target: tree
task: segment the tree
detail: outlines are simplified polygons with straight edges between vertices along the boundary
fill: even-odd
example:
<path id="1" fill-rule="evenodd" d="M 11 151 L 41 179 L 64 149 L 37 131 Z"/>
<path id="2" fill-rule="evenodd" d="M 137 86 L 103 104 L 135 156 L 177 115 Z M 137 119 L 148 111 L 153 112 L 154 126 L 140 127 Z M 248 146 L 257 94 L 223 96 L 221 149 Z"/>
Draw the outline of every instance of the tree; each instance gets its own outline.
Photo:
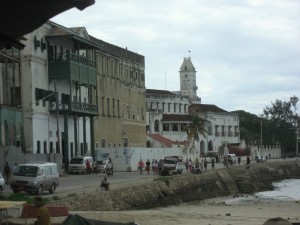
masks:
<path id="1" fill-rule="evenodd" d="M 205 122 L 207 121 L 201 118 L 196 115 L 197 116 L 194 116 L 191 124 L 190 124 L 186 127 L 186 131 L 188 136 L 187 138 L 189 141 L 192 140 L 192 145 L 190 151 L 194 145 L 195 141 L 199 141 L 200 137 L 199 138 L 199 134 L 203 135 L 205 138 L 205 135 L 207 132 L 205 128 Z"/>
<path id="2" fill-rule="evenodd" d="M 271 106 L 267 106 L 264 110 L 264 117 L 271 122 L 272 131 L 274 135 L 273 134 L 273 138 L 280 144 L 281 148 L 285 154 L 294 151 L 295 147 L 296 133 L 296 129 L 298 129 L 300 120 L 299 121 L 299 116 L 297 112 L 297 104 L 299 100 L 297 96 L 292 96 L 288 101 L 284 101 L 277 99 Z"/>

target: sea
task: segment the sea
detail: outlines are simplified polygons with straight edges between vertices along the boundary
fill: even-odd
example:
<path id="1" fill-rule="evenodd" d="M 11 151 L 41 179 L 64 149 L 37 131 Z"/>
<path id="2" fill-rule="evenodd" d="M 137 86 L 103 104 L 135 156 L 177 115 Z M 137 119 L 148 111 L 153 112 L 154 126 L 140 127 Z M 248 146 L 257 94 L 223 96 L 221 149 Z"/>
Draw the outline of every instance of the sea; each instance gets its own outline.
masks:
<path id="1" fill-rule="evenodd" d="M 296 201 L 300 201 L 300 193 L 299 189 L 300 185 L 300 179 L 288 179 L 280 181 L 276 182 L 273 182 L 274 190 L 269 191 L 259 192 L 249 196 L 245 196 L 234 198 L 230 198 L 226 200 L 225 199 L 225 203 L 230 204 L 237 204 L 245 202 L 248 202 L 256 199 L 275 200 Z"/>

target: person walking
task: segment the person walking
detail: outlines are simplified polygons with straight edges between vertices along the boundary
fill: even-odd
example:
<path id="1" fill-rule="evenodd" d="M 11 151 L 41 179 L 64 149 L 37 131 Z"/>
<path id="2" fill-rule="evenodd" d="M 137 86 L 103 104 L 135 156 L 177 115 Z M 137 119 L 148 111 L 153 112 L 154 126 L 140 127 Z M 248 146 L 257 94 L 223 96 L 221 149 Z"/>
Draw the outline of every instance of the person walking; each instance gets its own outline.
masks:
<path id="1" fill-rule="evenodd" d="M 238 161 L 239 167 L 241 162 L 241 157 L 239 155 L 238 157 Z"/>
<path id="2" fill-rule="evenodd" d="M 204 168 L 206 172 L 207 170 L 207 161 L 205 157 L 204 162 Z"/>
<path id="3" fill-rule="evenodd" d="M 9 180 L 11 172 L 10 167 L 7 161 L 4 168 L 5 179 L 5 183 L 8 185 L 9 184 Z"/>
<path id="4" fill-rule="evenodd" d="M 90 176 L 91 170 L 90 171 L 91 168 L 89 160 L 86 160 L 86 174 L 89 174 Z"/>
<path id="5" fill-rule="evenodd" d="M 92 170 L 94 176 L 96 174 L 97 176 L 97 161 L 96 160 L 92 162 Z"/>
<path id="6" fill-rule="evenodd" d="M 161 158 L 158 163 L 158 175 L 162 175 L 163 164 L 163 160 Z"/>
<path id="7" fill-rule="evenodd" d="M 146 169 L 148 176 L 150 172 L 150 163 L 149 158 L 146 162 Z"/>
<path id="8" fill-rule="evenodd" d="M 140 172 L 141 176 L 143 171 L 144 165 L 144 163 L 141 158 L 138 164 L 138 168 Z"/>
<path id="9" fill-rule="evenodd" d="M 213 157 L 211 161 L 212 169 L 213 171 L 215 168 L 215 163 Z"/>
<path id="10" fill-rule="evenodd" d="M 247 156 L 247 164 L 246 169 L 249 169 L 250 167 L 250 158 L 251 157 Z"/>
<path id="11" fill-rule="evenodd" d="M 191 159 L 191 157 L 188 162 L 188 171 L 191 172 L 192 172 L 192 169 L 193 163 Z"/>

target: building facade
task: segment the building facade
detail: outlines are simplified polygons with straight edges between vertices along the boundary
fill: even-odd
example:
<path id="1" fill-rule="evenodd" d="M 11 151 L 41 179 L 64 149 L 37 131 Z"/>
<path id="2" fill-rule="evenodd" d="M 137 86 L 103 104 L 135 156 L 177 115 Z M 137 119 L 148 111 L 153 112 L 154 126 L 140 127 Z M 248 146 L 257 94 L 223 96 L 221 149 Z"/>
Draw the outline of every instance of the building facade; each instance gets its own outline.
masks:
<path id="1" fill-rule="evenodd" d="M 96 148 L 136 147 L 144 147 L 146 144 L 146 115 L 145 92 L 145 61 L 144 56 L 132 52 L 128 50 L 108 43 L 93 37 L 91 40 L 99 46 L 95 53 L 97 65 L 98 100 L 99 110 L 99 115 L 95 120 L 95 138 Z"/>
<path id="2" fill-rule="evenodd" d="M 146 92 L 147 118 L 147 145 L 150 147 L 171 147 L 175 145 L 182 148 L 183 151 L 192 150 L 194 154 L 199 156 L 204 155 L 208 152 L 218 152 L 225 155 L 227 150 L 227 144 L 237 145 L 240 141 L 239 136 L 239 119 L 237 114 L 228 112 L 214 105 L 206 104 L 201 104 L 201 99 L 197 96 L 196 92 L 198 88 L 196 84 L 196 71 L 193 65 L 190 57 L 184 59 L 179 71 L 180 83 L 180 91 L 174 91 L 147 89 Z M 205 136 L 201 135 L 199 141 L 195 142 L 195 146 L 191 146 L 191 142 L 187 138 L 186 128 L 192 121 L 195 114 L 205 120 L 204 127 L 207 132 Z"/>

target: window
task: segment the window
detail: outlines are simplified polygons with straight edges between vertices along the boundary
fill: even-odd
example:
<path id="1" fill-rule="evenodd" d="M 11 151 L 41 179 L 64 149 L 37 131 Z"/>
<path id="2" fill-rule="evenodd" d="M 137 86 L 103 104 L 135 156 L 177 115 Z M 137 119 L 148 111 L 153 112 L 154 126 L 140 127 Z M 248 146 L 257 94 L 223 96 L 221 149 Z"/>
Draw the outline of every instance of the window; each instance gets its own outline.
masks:
<path id="1" fill-rule="evenodd" d="M 123 138 L 123 147 L 128 147 L 128 138 Z"/>
<path id="2" fill-rule="evenodd" d="M 169 124 L 168 123 L 164 123 L 163 126 L 163 131 L 169 131 Z"/>
<path id="3" fill-rule="evenodd" d="M 40 141 L 37 141 L 37 153 L 41 153 L 41 150 Z"/>
<path id="4" fill-rule="evenodd" d="M 51 167 L 50 166 L 46 166 L 45 168 L 44 166 L 44 171 L 45 175 L 51 175 Z"/>
<path id="5" fill-rule="evenodd" d="M 132 110 L 131 115 L 132 113 L 132 119 L 135 120 L 135 107 L 136 106 L 132 105 L 131 110 Z"/>
<path id="6" fill-rule="evenodd" d="M 159 132 L 159 121 L 157 120 L 155 120 L 154 126 L 154 130 L 155 132 Z"/>
<path id="7" fill-rule="evenodd" d="M 141 108 L 141 114 L 142 120 L 143 122 L 145 118 L 144 117 L 144 107 Z"/>
<path id="8" fill-rule="evenodd" d="M 102 98 L 101 106 L 102 108 L 102 115 L 105 115 L 105 106 L 104 108 L 105 103 L 103 102 L 105 102 L 105 98 L 103 96 Z"/>
<path id="9" fill-rule="evenodd" d="M 175 102 L 174 104 L 174 113 L 176 113 L 176 108 L 177 104 Z"/>
<path id="10" fill-rule="evenodd" d="M 178 131 L 178 124 L 174 124 L 176 123 L 172 124 L 172 131 Z"/>
<path id="11" fill-rule="evenodd" d="M 46 139 L 43 143 L 44 153 L 47 153 L 47 142 Z"/>
<path id="12" fill-rule="evenodd" d="M 168 111 L 170 114 L 171 103 L 168 103 Z"/>
<path id="13" fill-rule="evenodd" d="M 118 98 L 117 103 L 117 116 L 120 117 L 120 101 Z"/>
<path id="14" fill-rule="evenodd" d="M 54 153 L 53 150 L 53 142 L 50 142 L 50 153 Z"/>
<path id="15" fill-rule="evenodd" d="M 115 99 L 112 99 L 112 115 L 115 116 Z"/>
<path id="16" fill-rule="evenodd" d="M 111 99 L 107 98 L 107 115 L 110 116 L 110 100 Z"/>
<path id="17" fill-rule="evenodd" d="M 101 139 L 101 147 L 104 148 L 106 147 L 106 139 Z"/>
<path id="18" fill-rule="evenodd" d="M 130 119 L 130 105 L 127 105 L 127 119 Z"/>

